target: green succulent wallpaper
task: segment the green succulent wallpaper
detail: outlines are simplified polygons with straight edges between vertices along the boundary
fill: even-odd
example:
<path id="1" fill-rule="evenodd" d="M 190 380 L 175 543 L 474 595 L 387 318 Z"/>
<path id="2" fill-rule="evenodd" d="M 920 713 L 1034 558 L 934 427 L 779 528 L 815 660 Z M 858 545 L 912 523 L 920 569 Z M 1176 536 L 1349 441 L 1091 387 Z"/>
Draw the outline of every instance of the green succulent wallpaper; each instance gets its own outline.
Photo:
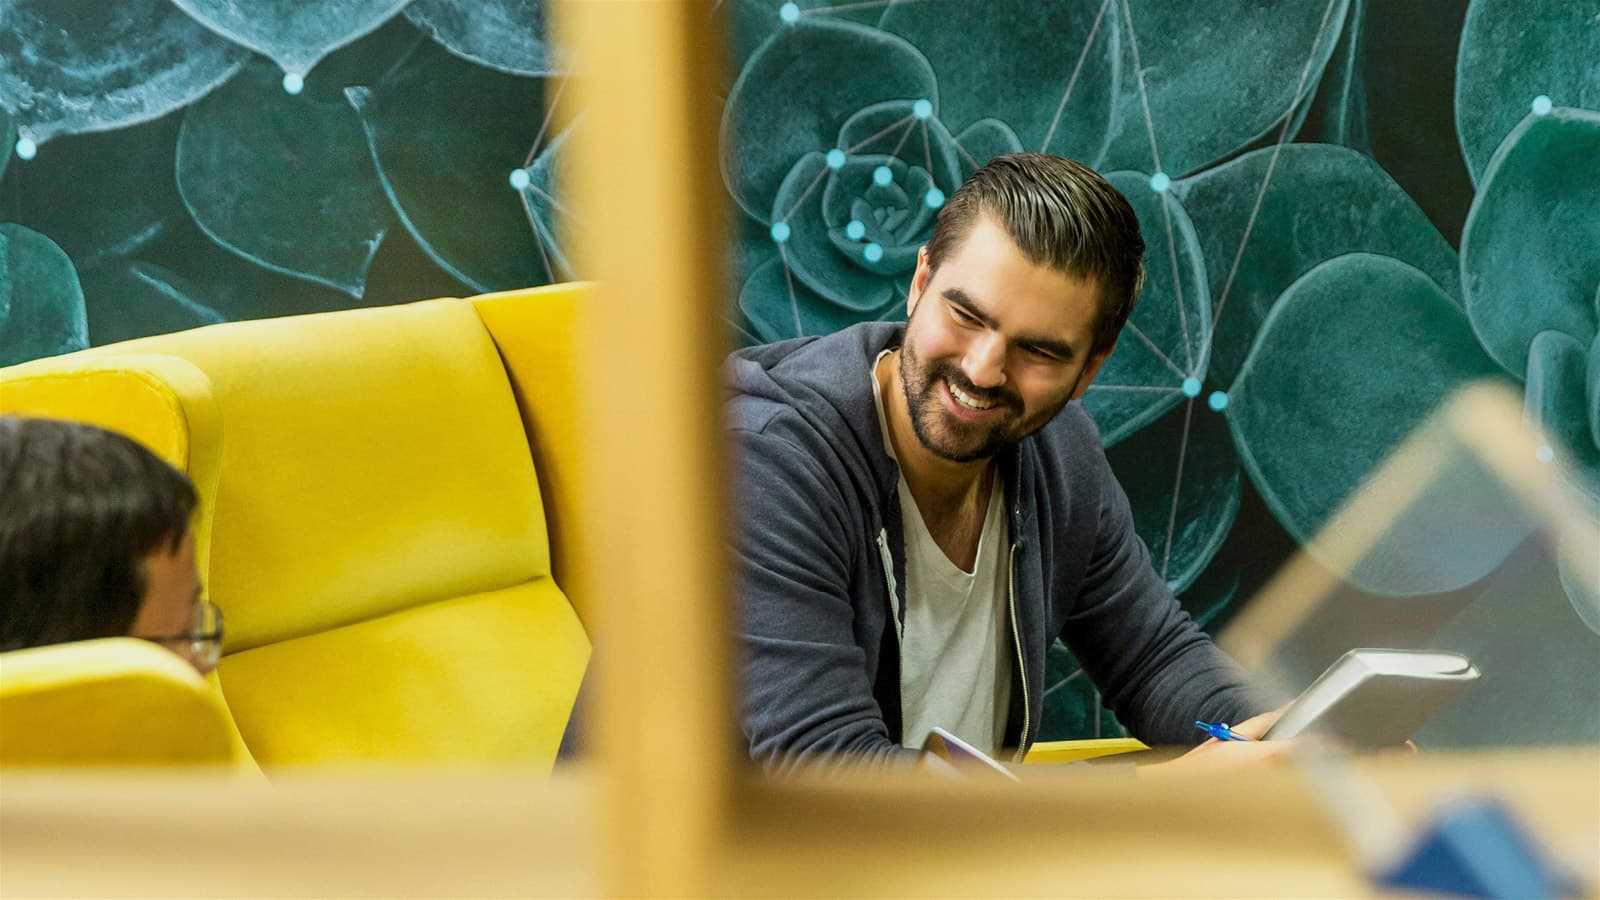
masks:
<path id="1" fill-rule="evenodd" d="M 1092 163 L 1134 203 L 1149 247 L 1147 287 L 1115 354 L 1086 397 L 1157 567 L 1201 624 L 1219 626 L 1297 548 L 1308 545 L 1343 500 L 1454 387 L 1489 375 L 1516 387 L 1544 440 L 1538 454 L 1581 502 L 1600 507 L 1600 0 L 703 0 L 728 37 L 720 160 L 733 221 L 726 320 L 737 342 L 772 341 L 900 315 L 915 256 L 946 196 L 993 155 L 1039 149 Z M 0 0 L 0 222 L 0 365 L 123 339 L 217 322 L 514 288 L 576 277 L 562 246 L 583 215 L 562 202 L 563 121 L 582 127 L 581 109 L 554 116 L 572 60 L 550 41 L 540 0 Z M 1380 622 L 1459 605 L 1464 593 L 1538 626 L 1543 645 L 1515 658 L 1528 682 L 1600 683 L 1600 593 L 1553 557 L 1523 568 L 1514 589 L 1496 574 L 1529 534 L 1517 518 L 1488 513 L 1460 528 L 1399 532 L 1347 579 Z M 1043 738 L 1122 734 L 1063 647 L 1055 648 Z M 1537 725 L 1552 739 L 1600 741 L 1600 708 L 1591 702 Z M 1472 742 L 1471 722 L 1445 723 L 1440 742 Z"/>
<path id="2" fill-rule="evenodd" d="M 382 304 L 534 285 L 573 277 L 556 238 L 562 213 L 553 174 L 563 143 L 548 114 L 566 62 L 548 43 L 540 0 L 118 0 L 0 0 L 0 134 L 7 148 L 0 197 L 0 364 L 214 322 Z"/>

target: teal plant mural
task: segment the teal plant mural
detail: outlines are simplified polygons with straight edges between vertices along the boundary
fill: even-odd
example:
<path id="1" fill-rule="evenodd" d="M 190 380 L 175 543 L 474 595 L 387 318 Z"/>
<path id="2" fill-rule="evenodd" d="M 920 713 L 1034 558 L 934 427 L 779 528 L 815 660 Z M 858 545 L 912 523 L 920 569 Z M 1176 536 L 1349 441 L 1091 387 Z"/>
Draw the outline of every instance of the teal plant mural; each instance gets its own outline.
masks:
<path id="1" fill-rule="evenodd" d="M 900 318 L 915 257 L 946 197 L 980 164 L 1000 153 L 1038 149 L 1080 159 L 1100 169 L 1135 205 L 1149 247 L 1147 288 L 1113 357 L 1087 397 L 1155 565 L 1201 624 L 1217 626 L 1298 546 L 1310 549 L 1332 512 L 1445 395 L 1469 379 L 1494 376 L 1521 389 L 1543 462 L 1557 469 L 1575 497 L 1600 503 L 1600 0 L 1439 0 L 1422 13 L 1404 0 L 705 0 L 728 36 L 720 162 L 733 216 L 727 320 L 743 343 L 825 333 L 862 320 Z M 583 220 L 562 201 L 566 114 L 555 116 L 572 59 L 549 39 L 542 0 L 125 0 L 116 4 L 0 0 L 0 365 L 207 323 L 515 288 L 575 277 L 564 236 Z M 1396 606 L 1473 586 L 1527 534 L 1515 518 L 1476 508 L 1466 529 L 1396 532 L 1350 583 Z M 1045 738 L 1122 733 L 1064 647 L 1053 649 Z M 1564 568 L 1545 577 L 1584 622 L 1564 644 L 1593 658 L 1600 633 L 1600 590 Z"/>
<path id="2" fill-rule="evenodd" d="M 748 343 L 823 333 L 860 320 L 901 318 L 916 253 L 953 186 L 992 155 L 1019 150 L 1056 152 L 1094 165 L 1133 202 L 1148 246 L 1148 285 L 1113 356 L 1083 401 L 1096 420 L 1156 567 L 1202 625 L 1219 624 L 1297 546 L 1319 555 L 1318 532 L 1375 467 L 1457 387 L 1485 376 L 1524 386 L 1528 419 L 1545 437 L 1539 459 L 1559 467 L 1575 495 L 1600 503 L 1600 406 L 1600 142 L 1600 4 L 1499 0 L 1431 4 L 1425 16 L 1395 0 L 1309 2 L 1108 0 L 861 2 L 730 0 L 717 4 L 731 35 L 732 76 L 725 101 L 721 152 L 725 183 L 740 214 L 730 320 Z M 1489 507 L 1471 509 L 1458 527 L 1397 529 L 1347 580 L 1357 590 L 1398 604 L 1469 588 L 1489 575 L 1530 533 L 1522 517 Z M 1122 734 L 1063 645 L 1053 649 L 1044 738 Z M 1573 609 L 1592 628 L 1600 619 L 1593 592 L 1563 572 Z M 1600 644 L 1581 663 L 1594 673 Z"/>
<path id="3" fill-rule="evenodd" d="M 253 0 L 130 0 L 113 4 L 4 0 L 0 10 L 0 302 L 0 364 L 210 323 L 525 287 L 573 277 L 561 241 L 565 215 L 555 171 L 564 134 L 552 123 L 568 60 L 548 43 L 542 0 Z"/>

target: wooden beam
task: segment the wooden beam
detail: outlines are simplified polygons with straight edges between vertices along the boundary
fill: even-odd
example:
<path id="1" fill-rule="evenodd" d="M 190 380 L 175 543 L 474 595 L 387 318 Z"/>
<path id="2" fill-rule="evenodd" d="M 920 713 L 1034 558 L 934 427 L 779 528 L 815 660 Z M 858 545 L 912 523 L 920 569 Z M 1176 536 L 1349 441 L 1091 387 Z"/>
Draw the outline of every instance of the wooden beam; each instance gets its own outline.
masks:
<path id="1" fill-rule="evenodd" d="M 599 751 L 601 858 L 608 860 L 605 890 L 619 896 L 693 896 L 709 890 L 728 815 L 734 744 L 730 732 L 725 530 L 719 371 L 727 348 L 723 314 L 724 194 L 717 171 L 717 99 L 723 45 L 706 3 L 692 0 L 564 0 L 551 8 L 558 34 L 572 53 L 576 73 L 568 89 L 576 125 L 571 156 L 573 200 L 582 222 L 574 238 L 579 274 L 599 282 L 595 301 L 581 314 L 581 377 L 593 505 L 586 514 L 584 592 L 599 609 L 591 745 Z"/>

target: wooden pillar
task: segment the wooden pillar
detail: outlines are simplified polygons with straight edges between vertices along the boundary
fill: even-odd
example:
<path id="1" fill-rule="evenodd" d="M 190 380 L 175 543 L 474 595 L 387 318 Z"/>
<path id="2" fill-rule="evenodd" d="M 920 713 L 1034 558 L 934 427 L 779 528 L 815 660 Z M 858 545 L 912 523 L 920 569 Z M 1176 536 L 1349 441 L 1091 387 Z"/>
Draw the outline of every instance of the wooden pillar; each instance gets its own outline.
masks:
<path id="1" fill-rule="evenodd" d="M 717 99 L 724 46 L 705 0 L 561 0 L 552 6 L 553 21 L 576 66 L 563 117 L 576 122 L 571 157 L 576 256 L 580 276 L 600 283 L 595 300 L 582 314 L 580 366 L 592 503 L 585 512 L 585 591 L 599 612 L 590 744 L 596 751 L 603 891 L 614 896 L 697 896 L 712 890 L 730 806 L 732 753 L 729 682 L 720 366 L 725 353 L 724 196 L 717 168 Z"/>

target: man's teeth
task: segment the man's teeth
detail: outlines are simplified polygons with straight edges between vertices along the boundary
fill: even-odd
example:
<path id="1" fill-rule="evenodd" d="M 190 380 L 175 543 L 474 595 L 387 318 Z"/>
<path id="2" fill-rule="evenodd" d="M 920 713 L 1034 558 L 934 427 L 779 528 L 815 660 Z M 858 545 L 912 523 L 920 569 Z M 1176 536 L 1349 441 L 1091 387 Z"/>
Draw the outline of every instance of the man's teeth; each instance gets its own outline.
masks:
<path id="1" fill-rule="evenodd" d="M 993 402 L 983 403 L 975 400 L 955 386 L 947 381 L 947 385 L 953 397 L 962 405 L 971 409 L 980 411 L 992 408 L 996 404 Z"/>

